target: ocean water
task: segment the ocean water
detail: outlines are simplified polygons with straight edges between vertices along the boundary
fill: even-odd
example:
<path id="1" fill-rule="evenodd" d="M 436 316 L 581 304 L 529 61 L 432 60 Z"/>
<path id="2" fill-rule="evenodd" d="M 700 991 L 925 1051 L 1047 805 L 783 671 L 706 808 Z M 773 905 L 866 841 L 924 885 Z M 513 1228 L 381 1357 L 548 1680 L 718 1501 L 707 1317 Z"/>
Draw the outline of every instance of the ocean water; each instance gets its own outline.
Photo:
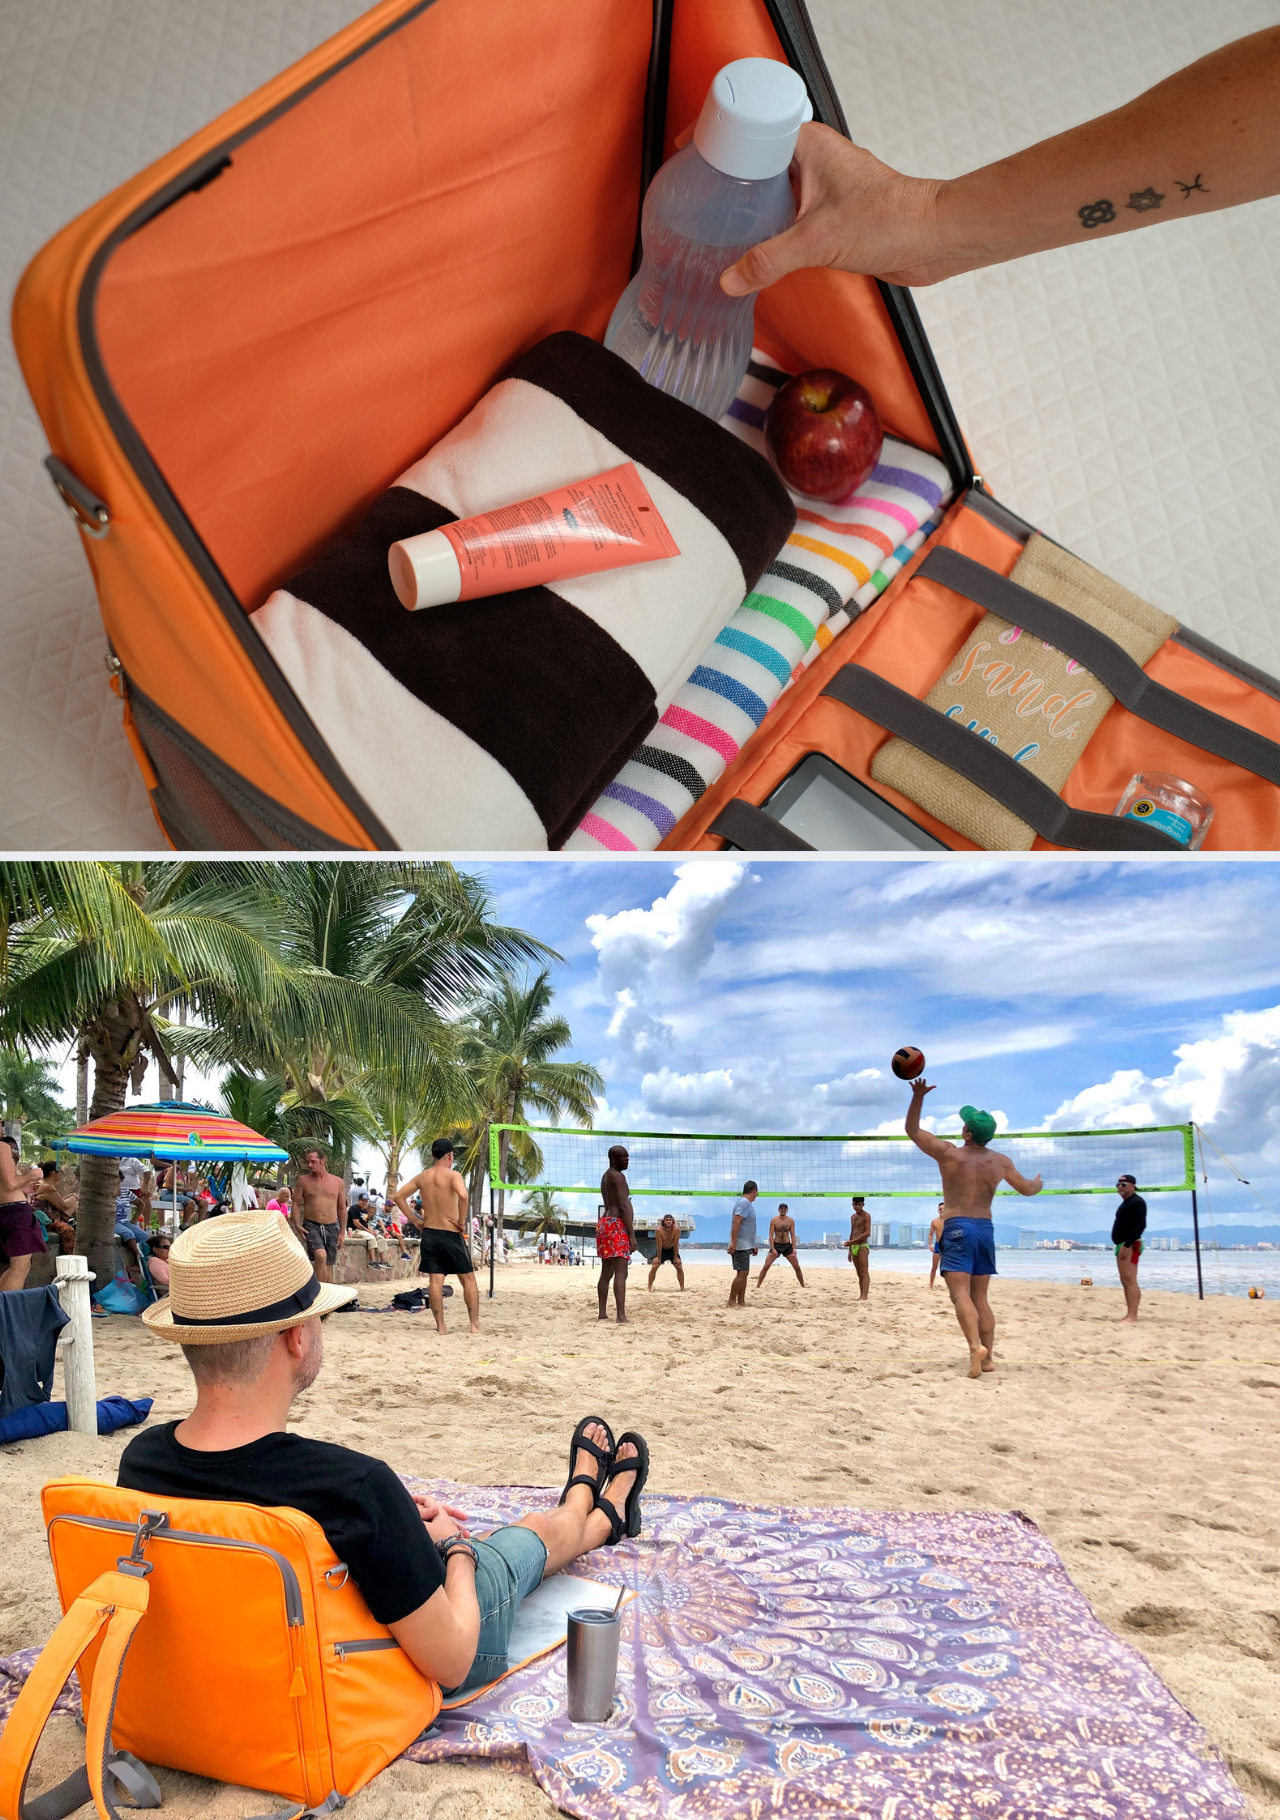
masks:
<path id="1" fill-rule="evenodd" d="M 1096 1285 L 1119 1285 L 1114 1256 L 1110 1250 L 1089 1250 L 1071 1253 L 1000 1248 L 995 1255 L 999 1276 L 1075 1286 L 1083 1275 L 1092 1276 Z M 1205 1297 L 1223 1294 L 1247 1297 L 1250 1286 L 1262 1287 L 1268 1299 L 1280 1300 L 1280 1252 L 1203 1252 L 1202 1265 Z M 1194 1252 L 1144 1252 L 1139 1265 L 1139 1287 L 1196 1295 L 1197 1288 Z M 878 1271 L 928 1276 L 932 1254 L 922 1249 L 875 1248 L 869 1253 L 872 1275 Z M 802 1248 L 800 1254 L 803 1268 L 837 1268 L 854 1273 L 843 1252 Z M 700 1260 L 713 1254 L 690 1252 L 688 1257 Z M 773 1271 L 786 1266 L 780 1259 Z"/>

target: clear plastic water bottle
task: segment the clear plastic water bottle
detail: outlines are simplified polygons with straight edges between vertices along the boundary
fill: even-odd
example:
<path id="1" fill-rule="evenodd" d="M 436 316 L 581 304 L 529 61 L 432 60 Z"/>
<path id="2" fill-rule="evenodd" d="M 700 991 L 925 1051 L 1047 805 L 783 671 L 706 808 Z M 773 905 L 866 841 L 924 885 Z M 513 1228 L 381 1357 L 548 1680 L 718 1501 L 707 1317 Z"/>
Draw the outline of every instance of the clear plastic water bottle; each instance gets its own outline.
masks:
<path id="1" fill-rule="evenodd" d="M 605 336 L 605 346 L 629 362 L 652 384 L 717 420 L 727 411 L 749 363 L 753 332 L 754 296 L 731 298 L 720 289 L 719 278 L 747 249 L 784 231 L 794 219 L 794 202 L 787 173 L 800 127 L 813 116 L 803 81 L 787 64 L 752 57 L 724 66 L 713 80 L 691 142 L 663 165 L 646 193 L 642 216 L 643 263 L 616 305 Z"/>

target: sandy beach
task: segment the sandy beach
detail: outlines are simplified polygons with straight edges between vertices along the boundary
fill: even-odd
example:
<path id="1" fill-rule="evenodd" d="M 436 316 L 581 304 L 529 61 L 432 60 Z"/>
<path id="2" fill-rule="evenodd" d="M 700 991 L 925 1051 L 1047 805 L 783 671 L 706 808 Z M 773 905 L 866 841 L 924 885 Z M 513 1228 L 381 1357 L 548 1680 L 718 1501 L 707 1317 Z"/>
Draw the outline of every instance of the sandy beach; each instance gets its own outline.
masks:
<path id="1" fill-rule="evenodd" d="M 813 1271 L 803 1292 L 782 1264 L 741 1313 L 727 1311 L 728 1261 L 690 1265 L 683 1296 L 668 1269 L 651 1296 L 633 1268 L 628 1326 L 596 1323 L 593 1270 L 512 1265 L 499 1273 L 498 1299 L 482 1303 L 483 1335 L 468 1337 L 459 1296 L 447 1304 L 451 1331 L 438 1339 L 427 1315 L 337 1316 L 326 1327 L 326 1370 L 295 1408 L 298 1431 L 377 1453 L 403 1472 L 476 1484 L 560 1484 L 572 1420 L 588 1410 L 644 1432 L 652 1446 L 654 1490 L 717 1493 L 757 1502 L 919 1510 L 1020 1509 L 1039 1523 L 1101 1619 L 1143 1652 L 1220 1748 L 1257 1816 L 1280 1820 L 1280 1480 L 1274 1466 L 1280 1394 L 1280 1303 L 1149 1293 L 1138 1328 L 1120 1328 L 1121 1293 L 1099 1260 L 1095 1289 L 1006 1281 L 994 1284 L 998 1371 L 974 1383 L 964 1377 L 967 1357 L 943 1286 L 874 1271 L 871 1302 L 859 1307 L 852 1270 Z M 0 1450 L 0 1654 L 45 1640 L 59 1614 L 37 1509 L 40 1484 L 64 1472 L 113 1478 L 128 1433 L 104 1439 L 59 1434 Z M 349 1806 L 353 1820 L 528 1820 L 554 1811 L 529 1778 L 496 1768 L 396 1765 Z M 186 1414 L 192 1384 L 181 1357 L 128 1319 L 95 1323 L 99 1394 L 153 1395 L 153 1422 Z M 164 1771 L 165 1810 L 175 1820 L 260 1812 L 262 1797 Z M 52 1727 L 42 1787 L 82 1748 L 70 1720 Z M 369 1307 L 391 1292 L 363 1288 Z"/>

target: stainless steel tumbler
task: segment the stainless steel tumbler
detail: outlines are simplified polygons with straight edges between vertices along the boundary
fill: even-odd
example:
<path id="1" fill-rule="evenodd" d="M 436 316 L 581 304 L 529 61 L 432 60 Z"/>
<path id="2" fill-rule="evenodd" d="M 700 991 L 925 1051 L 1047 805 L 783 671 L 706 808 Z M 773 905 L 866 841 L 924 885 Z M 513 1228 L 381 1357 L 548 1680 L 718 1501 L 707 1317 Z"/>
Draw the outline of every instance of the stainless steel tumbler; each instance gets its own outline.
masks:
<path id="1" fill-rule="evenodd" d="M 610 1715 L 615 1697 L 621 1613 L 603 1609 L 581 1608 L 569 1612 L 567 1619 L 567 1686 L 569 1719 L 575 1722 L 604 1722 Z"/>

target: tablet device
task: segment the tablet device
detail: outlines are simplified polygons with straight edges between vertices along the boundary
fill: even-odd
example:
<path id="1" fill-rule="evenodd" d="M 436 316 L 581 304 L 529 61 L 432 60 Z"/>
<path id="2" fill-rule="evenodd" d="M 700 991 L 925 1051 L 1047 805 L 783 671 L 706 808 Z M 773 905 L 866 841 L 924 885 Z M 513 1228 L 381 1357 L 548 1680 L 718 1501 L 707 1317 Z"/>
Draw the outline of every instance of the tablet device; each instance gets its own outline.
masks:
<path id="1" fill-rule="evenodd" d="M 874 791 L 819 753 L 808 754 L 761 806 L 766 812 L 817 850 L 836 851 L 950 850 L 944 843 L 922 829 Z"/>

